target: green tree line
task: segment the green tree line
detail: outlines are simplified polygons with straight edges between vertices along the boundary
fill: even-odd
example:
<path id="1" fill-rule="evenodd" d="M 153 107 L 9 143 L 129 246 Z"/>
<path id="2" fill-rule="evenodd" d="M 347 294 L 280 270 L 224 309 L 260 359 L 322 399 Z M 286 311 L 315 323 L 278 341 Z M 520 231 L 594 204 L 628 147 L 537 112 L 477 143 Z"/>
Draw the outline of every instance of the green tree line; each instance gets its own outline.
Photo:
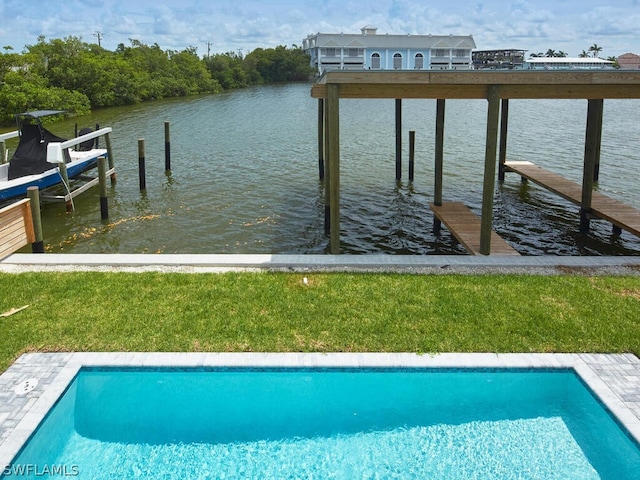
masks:
<path id="1" fill-rule="evenodd" d="M 260 84 L 306 80 L 314 73 L 309 64 L 309 57 L 298 47 L 259 48 L 244 56 L 232 52 L 199 58 L 193 46 L 180 51 L 162 50 L 157 44 L 149 45 L 132 39 L 130 47 L 120 43 L 114 52 L 97 45 L 83 42 L 81 38 L 71 37 L 46 41 L 44 36 L 40 36 L 36 44 L 26 46 L 22 53 L 14 53 L 9 46 L 0 55 L 0 125 L 11 125 L 16 113 L 39 109 L 60 109 L 76 115 L 88 114 L 92 109 L 133 104 L 157 99 L 218 92 Z"/>

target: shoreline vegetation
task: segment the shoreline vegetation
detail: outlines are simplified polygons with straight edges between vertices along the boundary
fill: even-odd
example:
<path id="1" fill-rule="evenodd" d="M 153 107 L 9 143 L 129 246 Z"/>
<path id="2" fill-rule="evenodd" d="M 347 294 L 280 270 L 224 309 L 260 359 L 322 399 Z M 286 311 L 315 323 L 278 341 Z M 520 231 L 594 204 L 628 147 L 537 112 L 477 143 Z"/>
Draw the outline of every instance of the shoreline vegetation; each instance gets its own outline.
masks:
<path id="1" fill-rule="evenodd" d="M 443 352 L 552 352 L 631 353 L 640 355 L 640 276 L 598 276 L 499 274 L 457 275 L 410 275 L 395 273 L 293 273 L 272 272 L 252 273 L 66 272 L 27 272 L 17 274 L 0 272 L 0 322 L 4 338 L 0 347 L 0 372 L 5 370 L 21 353 L 61 351 L 143 351 L 386 352 L 414 352 L 428 354 Z"/>
<path id="2" fill-rule="evenodd" d="M 93 44 L 86 43 L 77 37 L 47 40 L 41 35 L 35 45 L 27 45 L 20 54 L 13 52 L 11 47 L 4 47 L 4 53 L 0 53 L 0 126 L 13 126 L 15 113 L 42 109 L 63 110 L 73 116 L 86 115 L 94 109 L 135 104 L 165 98 L 214 93 L 256 85 L 308 80 L 316 71 L 309 66 L 309 57 L 299 46 L 268 48 L 258 48 L 247 54 L 232 52 L 199 57 L 194 46 L 180 51 L 162 50 L 157 44 L 149 45 L 132 39 L 130 47 L 120 43 L 114 52 Z"/>

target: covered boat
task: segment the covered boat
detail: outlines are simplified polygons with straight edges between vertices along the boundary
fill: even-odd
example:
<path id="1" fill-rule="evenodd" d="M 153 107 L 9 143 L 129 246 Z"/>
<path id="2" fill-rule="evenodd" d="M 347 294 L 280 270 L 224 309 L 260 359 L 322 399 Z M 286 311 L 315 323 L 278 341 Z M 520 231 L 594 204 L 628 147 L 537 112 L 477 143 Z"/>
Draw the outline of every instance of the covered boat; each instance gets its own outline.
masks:
<path id="1" fill-rule="evenodd" d="M 63 162 L 68 178 L 73 178 L 96 166 L 98 156 L 108 156 L 106 149 L 97 148 L 96 144 L 98 138 L 111 132 L 111 128 L 104 128 L 95 132 L 90 129 L 83 129 L 78 137 L 68 140 L 59 137 L 43 127 L 41 119 L 46 116 L 63 114 L 63 111 L 53 110 L 39 110 L 16 115 L 18 131 L 0 135 L 3 158 L 4 158 L 4 140 L 20 136 L 19 144 L 9 162 L 0 164 L 0 201 L 26 196 L 28 186 L 36 186 L 42 189 L 61 183 L 63 178 L 60 166 Z M 49 148 L 52 144 L 60 148 Z M 59 152 L 56 156 L 50 152 Z"/>

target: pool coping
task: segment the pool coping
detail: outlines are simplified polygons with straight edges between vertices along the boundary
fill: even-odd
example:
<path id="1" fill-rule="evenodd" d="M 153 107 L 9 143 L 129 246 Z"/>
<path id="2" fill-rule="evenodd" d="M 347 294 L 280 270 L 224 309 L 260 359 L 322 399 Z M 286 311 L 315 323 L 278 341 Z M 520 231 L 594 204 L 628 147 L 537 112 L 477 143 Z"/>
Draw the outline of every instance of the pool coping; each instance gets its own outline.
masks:
<path id="1" fill-rule="evenodd" d="M 486 353 L 451 353 L 431 354 L 397 353 L 238 353 L 232 352 L 210 353 L 164 352 L 67 352 L 63 353 L 27 353 L 18 358 L 0 377 L 0 468 L 6 468 L 82 367 L 267 367 L 285 368 L 304 367 L 329 367 L 362 368 L 379 367 L 400 368 L 537 368 L 546 369 L 569 368 L 574 370 L 638 443 L 640 443 L 640 359 L 632 354 L 571 354 L 515 353 L 500 354 Z M 17 394 L 14 387 L 28 379 L 38 379 L 36 387 L 26 394 Z"/>

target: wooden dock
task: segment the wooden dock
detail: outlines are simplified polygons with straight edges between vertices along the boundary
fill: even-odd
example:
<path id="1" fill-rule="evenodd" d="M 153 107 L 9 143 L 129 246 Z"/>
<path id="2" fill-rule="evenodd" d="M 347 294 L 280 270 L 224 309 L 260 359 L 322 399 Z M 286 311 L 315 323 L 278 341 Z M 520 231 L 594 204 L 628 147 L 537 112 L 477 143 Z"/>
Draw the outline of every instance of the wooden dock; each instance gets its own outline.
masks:
<path id="1" fill-rule="evenodd" d="M 515 173 L 555 193 L 569 201 L 578 205 L 582 204 L 582 186 L 555 173 L 549 171 L 527 161 L 506 161 L 504 165 L 506 171 Z M 590 214 L 610 222 L 616 227 L 630 232 L 640 237 L 640 210 L 598 192 L 594 191 L 592 195 Z"/>
<path id="2" fill-rule="evenodd" d="M 481 218 L 473 213 L 467 206 L 460 202 L 445 202 L 441 205 L 430 204 L 431 209 L 436 217 L 443 223 L 451 233 L 468 251 L 471 255 L 480 255 L 480 244 Z M 491 231 L 491 255 L 521 255 L 494 231 Z"/>

